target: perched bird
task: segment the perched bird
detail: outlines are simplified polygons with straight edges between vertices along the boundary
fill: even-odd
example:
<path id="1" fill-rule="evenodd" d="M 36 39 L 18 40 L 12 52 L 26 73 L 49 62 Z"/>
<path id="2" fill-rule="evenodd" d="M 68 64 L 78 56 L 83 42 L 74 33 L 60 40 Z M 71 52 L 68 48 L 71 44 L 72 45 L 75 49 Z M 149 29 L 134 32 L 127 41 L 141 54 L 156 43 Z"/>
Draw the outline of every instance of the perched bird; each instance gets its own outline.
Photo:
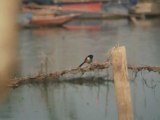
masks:
<path id="1" fill-rule="evenodd" d="M 93 55 L 88 55 L 84 60 L 82 64 L 79 65 L 80 68 L 83 64 L 88 63 L 88 64 L 92 63 L 93 59 Z"/>

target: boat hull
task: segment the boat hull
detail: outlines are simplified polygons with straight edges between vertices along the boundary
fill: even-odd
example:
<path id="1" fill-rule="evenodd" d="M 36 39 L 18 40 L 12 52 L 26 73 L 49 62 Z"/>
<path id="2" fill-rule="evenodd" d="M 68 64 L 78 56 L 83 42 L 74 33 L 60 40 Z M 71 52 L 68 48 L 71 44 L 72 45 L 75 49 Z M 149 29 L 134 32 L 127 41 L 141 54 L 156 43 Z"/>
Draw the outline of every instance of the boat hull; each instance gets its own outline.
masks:
<path id="1" fill-rule="evenodd" d="M 68 15 L 54 16 L 46 16 L 42 17 L 44 16 L 38 17 L 32 17 L 31 21 L 27 24 L 26 24 L 22 26 L 28 28 L 43 27 L 50 27 L 57 26 L 61 26 L 66 23 L 70 21 L 75 18 L 80 16 L 80 14 L 70 14 Z"/>
<path id="2" fill-rule="evenodd" d="M 73 19 L 74 18 L 78 17 L 80 15 L 78 14 L 72 14 L 68 15 L 55 16 L 51 17 L 53 16 L 48 16 L 43 18 L 43 17 L 39 19 L 32 19 L 30 23 L 32 24 L 39 25 L 46 25 L 51 24 L 55 25 L 53 24 L 57 25 L 61 25 Z"/>

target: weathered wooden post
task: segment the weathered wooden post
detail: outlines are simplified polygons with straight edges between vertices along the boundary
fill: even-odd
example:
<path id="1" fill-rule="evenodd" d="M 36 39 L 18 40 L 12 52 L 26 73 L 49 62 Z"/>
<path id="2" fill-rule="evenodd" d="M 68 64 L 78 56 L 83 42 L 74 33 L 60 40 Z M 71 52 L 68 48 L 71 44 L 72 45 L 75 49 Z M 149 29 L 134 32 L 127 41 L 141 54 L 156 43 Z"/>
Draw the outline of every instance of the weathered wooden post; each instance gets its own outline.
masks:
<path id="1" fill-rule="evenodd" d="M 4 100 L 2 99 L 5 97 L 8 90 L 8 88 L 7 86 L 11 77 L 13 71 L 14 61 L 17 58 L 15 57 L 16 51 L 16 39 L 17 33 L 16 28 L 17 16 L 19 1 L 17 0 L 0 0 L 0 36 L 0 102 Z"/>
<path id="2" fill-rule="evenodd" d="M 126 62 L 126 51 L 124 46 L 120 47 L 117 47 L 113 48 L 111 53 L 112 57 L 113 76 L 114 78 L 115 90 L 117 102 L 118 115 L 118 119 L 121 120 L 133 120 L 134 118 L 132 106 L 132 103 L 130 89 L 130 85 L 128 79 L 127 60 Z"/>

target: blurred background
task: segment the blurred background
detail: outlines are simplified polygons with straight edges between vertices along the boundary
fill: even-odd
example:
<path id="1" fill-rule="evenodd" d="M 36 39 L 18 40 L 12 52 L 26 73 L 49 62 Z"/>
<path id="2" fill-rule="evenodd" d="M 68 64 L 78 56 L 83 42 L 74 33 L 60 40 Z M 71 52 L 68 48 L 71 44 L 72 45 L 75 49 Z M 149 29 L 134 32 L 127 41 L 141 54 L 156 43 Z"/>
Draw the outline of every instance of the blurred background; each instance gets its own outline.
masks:
<path id="1" fill-rule="evenodd" d="M 118 119 L 114 89 L 114 83 L 111 81 L 107 81 L 103 84 L 71 84 L 67 83 L 31 84 L 24 85 L 14 89 L 9 88 L 10 79 L 17 77 L 23 77 L 49 73 L 71 68 L 75 68 L 81 64 L 86 56 L 90 54 L 94 54 L 94 62 L 104 62 L 106 59 L 106 55 L 109 50 L 118 43 L 126 46 L 128 64 L 135 65 L 141 65 L 160 66 L 160 46 L 159 35 L 160 27 L 160 22 L 159 18 L 160 12 L 159 1 L 153 0 L 142 1 L 132 0 L 112 1 L 80 0 L 73 1 L 75 0 L 29 0 L 17 1 L 1 0 L 0 9 L 0 50 L 1 59 L 0 62 L 0 100 L 2 101 L 0 105 L 0 120 L 71 120 L 102 120 L 106 119 L 110 120 L 114 120 Z M 159 120 L 160 118 L 159 110 L 160 106 L 160 97 L 159 93 L 160 89 L 160 77 L 159 73 L 144 71 L 137 73 L 133 71 L 129 71 L 129 76 L 131 87 L 131 92 L 133 104 L 134 114 L 136 120 Z M 112 75 L 108 78 L 112 79 Z"/>

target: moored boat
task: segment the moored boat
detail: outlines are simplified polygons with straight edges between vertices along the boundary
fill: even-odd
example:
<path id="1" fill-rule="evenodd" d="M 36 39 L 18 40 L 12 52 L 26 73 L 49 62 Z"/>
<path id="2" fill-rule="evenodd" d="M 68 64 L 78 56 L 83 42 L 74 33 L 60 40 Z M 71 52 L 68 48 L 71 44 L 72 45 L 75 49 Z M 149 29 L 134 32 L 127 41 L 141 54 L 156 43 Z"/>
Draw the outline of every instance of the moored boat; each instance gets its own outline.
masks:
<path id="1" fill-rule="evenodd" d="M 102 8 L 102 2 L 83 2 L 81 3 L 69 3 L 71 4 L 67 3 L 69 4 L 63 4 L 59 6 L 63 9 L 61 10 L 74 11 L 89 12 L 100 12 Z"/>
<path id="2" fill-rule="evenodd" d="M 66 23 L 67 22 L 71 21 L 72 19 L 77 17 L 81 15 L 79 14 L 69 14 L 67 15 L 53 16 L 33 16 L 33 17 L 30 23 L 32 25 L 38 25 L 42 26 L 53 25 L 62 25 Z"/>
<path id="3" fill-rule="evenodd" d="M 91 2 L 70 2 L 51 5 L 36 5 L 28 6 L 26 7 L 32 8 L 41 9 L 39 8 L 44 9 L 44 8 L 53 12 L 54 11 L 60 15 L 73 13 L 77 14 L 78 13 L 82 15 L 79 18 L 98 18 L 125 18 L 129 16 L 129 15 L 128 11 L 131 5 L 132 4 L 126 3 L 116 3 L 105 1 L 106 2 L 98 1 L 93 1 Z"/>
<path id="4" fill-rule="evenodd" d="M 75 14 L 73 13 L 64 14 L 60 15 L 57 15 L 57 11 L 61 8 L 57 6 L 51 6 L 41 5 L 31 4 L 29 5 L 24 5 L 22 8 L 21 16 L 22 21 L 20 22 L 23 27 L 36 27 L 49 26 L 47 27 L 54 26 L 59 26 L 64 24 L 70 21 L 75 18 L 80 16 L 80 14 L 76 13 Z M 26 24 L 23 24 L 24 23 Z"/>

